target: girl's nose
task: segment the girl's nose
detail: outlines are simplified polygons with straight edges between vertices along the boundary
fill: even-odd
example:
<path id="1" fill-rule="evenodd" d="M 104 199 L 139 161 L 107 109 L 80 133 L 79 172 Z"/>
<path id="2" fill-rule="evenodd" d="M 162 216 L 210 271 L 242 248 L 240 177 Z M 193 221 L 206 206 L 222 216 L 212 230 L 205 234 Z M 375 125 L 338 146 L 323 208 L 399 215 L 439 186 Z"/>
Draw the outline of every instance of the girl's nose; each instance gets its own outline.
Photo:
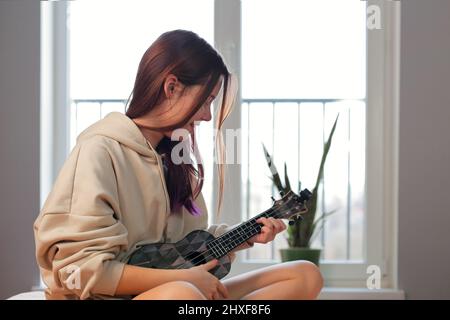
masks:
<path id="1" fill-rule="evenodd" d="M 203 108 L 203 111 L 201 116 L 201 120 L 204 121 L 210 121 L 212 119 L 211 108 L 211 103 Z"/>

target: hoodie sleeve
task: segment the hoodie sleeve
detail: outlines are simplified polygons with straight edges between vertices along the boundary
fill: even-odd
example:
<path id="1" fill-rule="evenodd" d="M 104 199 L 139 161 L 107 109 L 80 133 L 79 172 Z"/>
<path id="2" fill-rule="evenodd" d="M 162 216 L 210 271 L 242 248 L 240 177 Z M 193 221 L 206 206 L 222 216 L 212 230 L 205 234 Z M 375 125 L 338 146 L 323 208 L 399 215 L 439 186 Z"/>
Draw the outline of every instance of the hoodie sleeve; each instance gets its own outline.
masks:
<path id="1" fill-rule="evenodd" d="M 207 231 L 215 236 L 216 238 L 228 231 L 230 227 L 228 224 L 222 223 L 220 224 L 213 224 L 208 226 Z"/>
<path id="2" fill-rule="evenodd" d="M 121 277 L 124 265 L 116 259 L 120 251 L 128 246 L 127 231 L 123 224 L 118 220 L 116 214 L 120 209 L 118 200 L 117 183 L 111 158 L 105 146 L 92 139 L 82 143 L 74 149 L 71 160 L 62 168 L 54 187 L 34 225 L 36 245 L 36 253 L 39 266 L 49 274 L 49 279 L 44 279 L 50 290 L 70 292 L 80 298 L 85 299 L 95 294 L 114 295 L 116 288 Z"/>

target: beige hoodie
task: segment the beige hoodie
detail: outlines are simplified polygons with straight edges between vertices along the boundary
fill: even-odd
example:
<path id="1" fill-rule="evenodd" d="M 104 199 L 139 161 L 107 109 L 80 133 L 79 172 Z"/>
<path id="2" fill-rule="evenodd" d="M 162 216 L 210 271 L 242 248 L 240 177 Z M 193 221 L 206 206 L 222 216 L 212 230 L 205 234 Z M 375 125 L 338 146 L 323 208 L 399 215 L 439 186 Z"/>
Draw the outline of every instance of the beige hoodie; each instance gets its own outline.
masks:
<path id="1" fill-rule="evenodd" d="M 103 119 L 93 124 L 79 135 L 77 142 L 63 166 L 46 201 L 34 225 L 37 261 L 44 281 L 47 286 L 46 295 L 48 299 L 77 299 L 113 297 L 122 273 L 125 259 L 135 249 L 137 244 L 163 242 L 176 242 L 192 231 L 198 229 L 207 230 L 217 237 L 228 229 L 226 224 L 208 226 L 208 214 L 202 194 L 194 201 L 202 210 L 202 215 L 194 217 L 183 207 L 179 213 L 171 214 L 168 195 L 163 174 L 161 158 L 131 119 L 119 112 L 112 112 Z"/>

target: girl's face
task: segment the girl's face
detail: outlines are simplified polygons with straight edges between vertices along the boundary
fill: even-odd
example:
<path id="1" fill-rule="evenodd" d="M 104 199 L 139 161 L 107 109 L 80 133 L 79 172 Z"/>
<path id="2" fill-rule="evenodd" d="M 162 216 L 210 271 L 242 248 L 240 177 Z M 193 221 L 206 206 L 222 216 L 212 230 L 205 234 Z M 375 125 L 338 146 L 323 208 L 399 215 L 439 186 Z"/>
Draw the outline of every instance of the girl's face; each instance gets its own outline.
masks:
<path id="1" fill-rule="evenodd" d="M 211 108 L 211 104 L 218 95 L 222 85 L 223 80 L 223 76 L 221 76 L 218 81 L 216 85 L 209 96 L 204 104 L 189 120 L 184 126 L 179 129 L 186 129 L 192 136 L 195 126 L 200 124 L 203 121 L 210 121 L 212 118 Z M 195 98 L 200 92 L 203 88 L 203 85 L 196 85 L 188 87 L 182 95 L 177 95 L 179 90 L 181 93 L 182 88 L 177 88 L 176 84 L 173 93 L 175 99 L 177 99 L 175 103 L 171 104 L 171 108 L 186 108 L 186 106 L 192 106 L 195 102 Z M 163 133 L 168 137 L 171 137 L 173 131 Z"/>

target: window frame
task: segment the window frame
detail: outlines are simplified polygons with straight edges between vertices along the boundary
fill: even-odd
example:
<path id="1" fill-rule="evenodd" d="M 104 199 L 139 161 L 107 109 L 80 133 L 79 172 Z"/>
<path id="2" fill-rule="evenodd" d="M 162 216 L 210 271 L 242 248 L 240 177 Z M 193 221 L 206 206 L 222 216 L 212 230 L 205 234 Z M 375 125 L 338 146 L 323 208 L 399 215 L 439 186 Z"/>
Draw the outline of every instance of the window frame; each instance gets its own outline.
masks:
<path id="1" fill-rule="evenodd" d="M 52 2 L 40 1 L 40 15 L 41 19 L 40 28 L 41 39 L 40 44 L 41 48 L 40 53 L 41 74 L 40 79 L 40 171 L 40 208 L 42 208 L 69 153 L 70 139 L 69 71 L 68 67 L 69 55 L 69 35 L 67 25 L 67 13 L 68 3 L 64 1 Z M 32 288 L 33 290 L 47 287 L 40 276 L 40 283 Z"/>
<path id="2" fill-rule="evenodd" d="M 50 2 L 42 1 L 40 6 L 41 22 L 41 66 L 40 133 L 40 201 L 42 207 L 63 164 L 68 156 L 70 143 L 70 131 L 69 70 L 68 66 L 69 56 L 69 35 L 67 25 L 67 13 L 68 3 L 64 1 L 58 2 Z"/>
<path id="3" fill-rule="evenodd" d="M 397 288 L 396 270 L 397 266 L 396 252 L 397 244 L 396 238 L 398 173 L 398 109 L 400 21 L 400 5 L 398 1 L 367 1 L 367 6 L 376 5 L 380 8 L 381 29 L 367 30 L 367 77 L 366 100 L 366 194 L 365 247 L 366 259 L 362 262 L 354 262 L 322 261 L 320 267 L 325 279 L 325 285 L 329 287 L 366 287 L 368 265 L 378 265 L 382 273 L 382 288 Z M 215 0 L 215 46 L 221 53 L 230 69 L 241 80 L 240 56 L 241 48 L 241 0 Z M 218 219 L 212 217 L 214 223 L 226 223 L 233 225 L 241 222 L 242 195 L 241 174 L 239 166 L 229 165 L 227 169 L 228 174 L 223 212 L 227 214 Z M 275 264 L 277 262 L 259 262 L 245 260 L 245 252 L 239 252 L 229 276 L 235 275 Z M 225 123 L 224 129 L 237 129 L 241 127 L 241 112 L 233 112 L 231 116 Z M 240 110 L 242 98 L 239 90 L 234 110 Z M 213 209 L 217 200 L 213 198 Z M 239 136 L 236 144 L 240 146 Z M 213 185 L 217 185 L 216 176 Z M 213 190 L 214 196 L 217 190 Z"/>
<path id="4" fill-rule="evenodd" d="M 381 8 L 382 29 L 367 31 L 367 48 L 366 153 L 366 247 L 367 259 L 364 263 L 331 262 L 323 261 L 320 266 L 325 279 L 325 285 L 329 287 L 366 287 L 367 265 L 378 265 L 382 269 L 382 288 L 397 288 L 397 253 L 398 179 L 398 123 L 399 101 L 400 1 L 368 1 L 367 5 L 376 4 Z M 42 50 L 41 147 L 41 207 L 44 202 L 59 171 L 69 152 L 70 118 L 68 53 L 69 37 L 67 26 L 68 15 L 66 2 L 42 2 L 41 13 L 46 16 L 46 22 L 41 26 L 43 35 Z M 214 11 L 214 45 L 222 55 L 230 71 L 241 79 L 240 65 L 241 39 L 241 0 L 215 0 Z M 218 221 L 212 214 L 211 223 L 223 222 L 233 225 L 241 222 L 241 210 L 242 192 L 240 167 L 232 165 L 227 168 L 223 214 Z M 275 263 L 243 261 L 245 252 L 239 252 L 229 276 L 271 265 Z M 225 123 L 225 128 L 239 129 L 241 125 L 241 113 L 234 111 Z M 239 89 L 235 110 L 240 110 L 241 98 Z M 216 190 L 213 189 L 212 208 L 216 207 Z M 217 187 L 217 178 L 214 174 L 212 186 Z"/>

